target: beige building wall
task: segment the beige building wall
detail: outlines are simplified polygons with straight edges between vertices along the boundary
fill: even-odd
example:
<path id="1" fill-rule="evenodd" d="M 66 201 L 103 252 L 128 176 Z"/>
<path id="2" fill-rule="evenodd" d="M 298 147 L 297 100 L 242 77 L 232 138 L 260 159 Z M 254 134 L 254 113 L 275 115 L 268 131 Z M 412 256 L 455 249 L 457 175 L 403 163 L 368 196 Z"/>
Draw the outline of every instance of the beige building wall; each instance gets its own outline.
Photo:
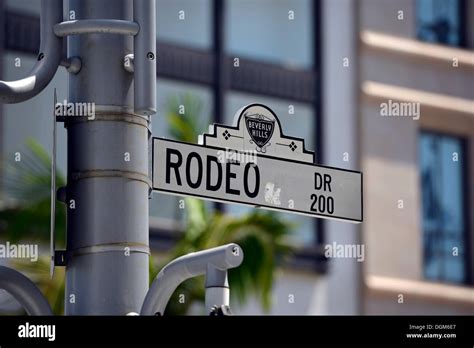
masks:
<path id="1" fill-rule="evenodd" d="M 416 41 L 415 14 L 415 0 L 390 1 L 362 0 L 359 4 L 359 76 L 360 98 L 359 108 L 361 151 L 361 166 L 364 173 L 364 222 L 362 226 L 363 239 L 366 246 L 364 309 L 365 314 L 474 314 L 474 289 L 470 287 L 431 283 L 423 279 L 423 256 L 420 185 L 418 153 L 418 134 L 423 128 L 463 136 L 468 139 L 471 173 L 474 173 L 474 52 Z M 407 117 L 381 117 L 381 103 L 392 101 L 421 102 L 420 120 Z M 470 26 L 474 26 L 473 2 L 470 6 Z M 471 221 L 470 234 L 474 237 L 474 222 Z M 474 48 L 472 34 L 474 30 L 470 30 L 471 34 L 468 40 Z M 474 202 L 472 184 L 469 201 Z M 399 19 L 399 11 L 403 11 L 403 20 Z"/>
<path id="2" fill-rule="evenodd" d="M 367 29 L 403 37 L 413 37 L 413 33 L 415 32 L 415 14 L 412 10 L 414 7 L 414 0 L 358 0 L 359 8 L 358 12 L 360 29 Z M 403 21 L 398 20 L 398 11 L 403 11 Z"/>

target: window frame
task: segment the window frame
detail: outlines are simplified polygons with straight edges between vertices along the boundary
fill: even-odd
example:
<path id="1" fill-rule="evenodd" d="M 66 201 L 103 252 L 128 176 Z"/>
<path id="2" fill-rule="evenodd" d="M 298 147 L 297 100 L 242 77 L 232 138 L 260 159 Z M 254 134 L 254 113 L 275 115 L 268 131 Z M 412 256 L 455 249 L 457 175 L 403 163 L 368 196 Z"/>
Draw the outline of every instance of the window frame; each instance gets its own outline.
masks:
<path id="1" fill-rule="evenodd" d="M 463 208 L 462 217 L 464 228 L 462 232 L 463 235 L 461 239 L 464 244 L 464 253 L 462 262 L 464 267 L 464 279 L 460 282 L 451 281 L 446 279 L 444 273 L 441 277 L 433 278 L 426 277 L 425 270 L 425 250 L 424 246 L 425 230 L 423 226 L 423 207 L 422 196 L 420 200 L 421 236 L 423 249 L 422 252 L 422 271 L 423 279 L 427 281 L 462 286 L 473 285 L 473 274 L 474 268 L 470 261 L 472 258 L 472 249 L 471 245 L 473 237 L 470 229 L 470 222 L 471 220 L 469 184 L 468 182 L 470 170 L 469 160 L 470 156 L 469 149 L 469 137 L 455 132 L 444 131 L 428 128 L 421 128 L 418 133 L 418 145 L 421 140 L 422 135 L 430 135 L 440 137 L 446 137 L 459 140 L 464 162 L 461 172 L 461 178 L 463 197 L 462 202 Z M 421 175 L 420 161 L 421 153 L 419 153 L 418 164 L 418 169 Z M 423 194 L 423 187 L 420 174 L 420 193 Z"/>

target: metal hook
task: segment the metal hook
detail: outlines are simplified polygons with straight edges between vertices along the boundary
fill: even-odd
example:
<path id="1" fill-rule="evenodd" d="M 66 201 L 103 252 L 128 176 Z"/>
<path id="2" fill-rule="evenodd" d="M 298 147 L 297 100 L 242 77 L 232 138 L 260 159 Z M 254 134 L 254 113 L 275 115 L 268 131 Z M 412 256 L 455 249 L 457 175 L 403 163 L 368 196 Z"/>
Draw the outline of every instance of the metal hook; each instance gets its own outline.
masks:
<path id="1" fill-rule="evenodd" d="M 237 267 L 243 262 L 243 250 L 236 244 L 231 243 L 226 245 L 185 255 L 174 260 L 165 266 L 159 273 L 153 282 L 145 298 L 141 311 L 141 315 L 154 315 L 156 312 L 162 315 L 171 296 L 176 289 L 184 280 L 211 272 L 207 278 L 207 286 L 206 290 L 218 287 L 227 288 L 227 276 L 223 274 L 229 269 Z M 208 297 L 208 305 L 211 299 L 222 298 L 228 298 L 228 289 L 227 294 L 215 293 Z"/>
<path id="2" fill-rule="evenodd" d="M 55 35 L 53 29 L 54 25 L 62 21 L 63 11 L 63 0 L 41 0 L 40 34 L 41 42 L 37 62 L 27 77 L 14 81 L 0 81 L 0 103 L 18 103 L 24 101 L 33 97 L 40 93 L 48 84 L 55 74 L 60 63 L 62 48 L 62 39 Z"/>
<path id="3" fill-rule="evenodd" d="M 29 315 L 53 315 L 52 309 L 46 299 L 36 285 L 28 278 L 19 272 L 7 267 L 0 266 L 0 289 L 4 289 L 12 295 L 23 307 Z"/>

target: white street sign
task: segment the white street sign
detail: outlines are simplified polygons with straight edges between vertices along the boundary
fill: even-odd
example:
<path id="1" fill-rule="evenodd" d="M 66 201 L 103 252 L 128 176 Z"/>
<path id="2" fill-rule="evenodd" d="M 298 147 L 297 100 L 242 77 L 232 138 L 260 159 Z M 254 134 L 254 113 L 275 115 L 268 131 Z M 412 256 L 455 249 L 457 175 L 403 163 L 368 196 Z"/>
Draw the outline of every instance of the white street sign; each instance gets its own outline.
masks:
<path id="1" fill-rule="evenodd" d="M 284 136 L 278 119 L 265 105 L 253 104 L 242 109 L 237 113 L 234 127 L 215 125 L 211 126 L 210 133 L 200 137 L 200 145 L 191 144 L 158 138 L 153 138 L 153 189 L 164 193 L 192 196 L 217 201 L 244 204 L 269 209 L 278 210 L 324 218 L 340 219 L 358 223 L 362 221 L 362 173 L 354 171 L 323 166 L 313 164 L 314 154 L 304 149 L 304 143 L 302 139 Z"/>

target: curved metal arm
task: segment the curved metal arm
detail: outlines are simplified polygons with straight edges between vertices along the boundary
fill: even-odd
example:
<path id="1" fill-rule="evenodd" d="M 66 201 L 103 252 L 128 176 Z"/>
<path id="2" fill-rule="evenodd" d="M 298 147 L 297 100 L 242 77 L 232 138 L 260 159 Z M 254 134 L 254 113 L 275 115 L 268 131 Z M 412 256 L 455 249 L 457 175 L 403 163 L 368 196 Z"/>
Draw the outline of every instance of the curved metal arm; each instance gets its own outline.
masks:
<path id="1" fill-rule="evenodd" d="M 29 315 L 53 315 L 50 305 L 35 284 L 25 276 L 19 272 L 7 267 L 0 266 L 0 289 L 4 289 L 12 295 L 23 307 Z"/>
<path id="2" fill-rule="evenodd" d="M 167 304 L 171 296 L 176 289 L 184 280 L 206 274 L 209 265 L 215 268 L 223 271 L 237 267 L 243 262 L 243 250 L 236 244 L 230 244 L 185 255 L 174 260 L 163 268 L 159 273 L 153 282 L 145 298 L 141 311 L 141 315 L 153 315 L 157 313 L 163 314 Z"/>
<path id="3" fill-rule="evenodd" d="M 136 35 L 139 30 L 139 25 L 133 22 L 124 20 L 104 19 L 87 19 L 83 20 L 77 20 L 62 22 L 55 25 L 54 30 L 55 35 L 62 37 L 73 35 L 97 33 L 129 35 Z"/>
<path id="4" fill-rule="evenodd" d="M 41 0 L 41 7 L 40 34 L 41 41 L 39 54 L 35 65 L 27 77 L 19 80 L 9 82 L 0 80 L 0 103 L 16 103 L 24 101 L 35 96 L 43 90 L 52 79 L 60 63 L 62 50 L 62 39 L 56 36 L 53 31 L 53 26 L 62 21 L 63 11 L 63 0 Z"/>

